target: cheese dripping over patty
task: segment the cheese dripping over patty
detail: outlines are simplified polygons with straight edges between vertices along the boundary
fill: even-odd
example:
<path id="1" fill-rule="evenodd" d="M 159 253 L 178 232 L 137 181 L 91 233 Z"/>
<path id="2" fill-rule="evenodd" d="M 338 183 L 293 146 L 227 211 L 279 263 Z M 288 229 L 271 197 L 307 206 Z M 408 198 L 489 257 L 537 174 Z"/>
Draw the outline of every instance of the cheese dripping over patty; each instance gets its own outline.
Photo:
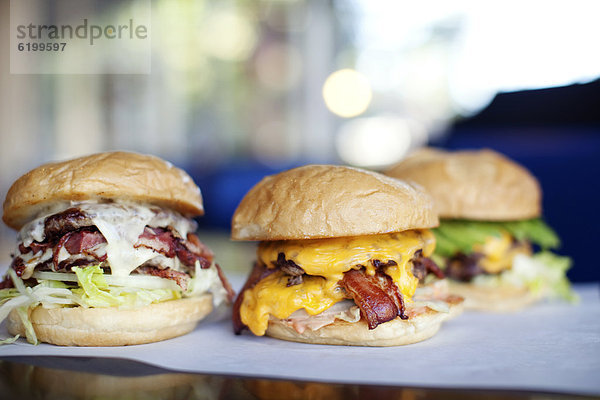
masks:
<path id="1" fill-rule="evenodd" d="M 279 319 L 285 319 L 298 309 L 303 309 L 310 315 L 317 315 L 347 297 L 338 282 L 343 279 L 343 274 L 353 268 L 365 267 L 367 274 L 373 275 L 377 272 L 372 261 L 378 260 L 384 263 L 393 261 L 397 264 L 384 267 L 384 272 L 392 278 L 402 294 L 405 301 L 409 302 L 417 287 L 418 279 L 412 274 L 412 259 L 417 251 L 421 249 L 426 257 L 432 254 L 435 247 L 435 236 L 428 230 L 410 230 L 402 232 L 375 235 L 321 239 L 260 242 L 257 253 L 258 260 L 269 268 L 275 268 L 275 262 L 281 252 L 285 255 L 286 260 L 291 260 L 306 271 L 301 284 L 287 286 L 289 276 L 281 271 L 274 272 L 243 293 L 243 301 L 240 308 L 241 321 L 256 335 L 264 335 L 268 326 L 269 314 Z"/>

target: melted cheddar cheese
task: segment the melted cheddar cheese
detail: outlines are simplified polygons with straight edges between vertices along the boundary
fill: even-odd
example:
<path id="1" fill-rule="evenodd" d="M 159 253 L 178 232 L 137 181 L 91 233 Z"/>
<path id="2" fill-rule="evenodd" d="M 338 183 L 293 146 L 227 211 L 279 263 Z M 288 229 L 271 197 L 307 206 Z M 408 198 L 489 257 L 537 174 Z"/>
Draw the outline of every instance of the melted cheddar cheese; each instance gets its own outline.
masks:
<path id="1" fill-rule="evenodd" d="M 258 260 L 268 267 L 273 269 L 279 253 L 284 253 L 287 260 L 292 260 L 306 272 L 302 284 L 287 286 L 288 276 L 280 271 L 275 272 L 259 282 L 252 288 L 245 291 L 240 311 L 242 321 L 256 335 L 264 335 L 267 328 L 270 314 L 279 319 L 285 319 L 294 312 L 303 308 L 310 315 L 317 315 L 345 298 L 345 293 L 338 284 L 346 271 L 361 266 L 366 268 L 367 274 L 374 275 L 376 270 L 371 261 L 378 260 L 385 263 L 392 260 L 398 265 L 385 267 L 384 272 L 390 276 L 398 287 L 406 302 L 409 302 L 417 287 L 418 279 L 413 276 L 411 259 L 418 250 L 422 249 L 424 257 L 431 255 L 435 246 L 435 238 L 429 230 L 412 230 L 398 233 L 352 237 L 321 239 L 260 242 L 257 254 Z"/>
<path id="2" fill-rule="evenodd" d="M 514 257 L 518 254 L 522 254 L 531 255 L 531 247 L 526 243 L 515 243 L 509 233 L 503 232 L 500 237 L 492 236 L 487 237 L 485 243 L 473 245 L 473 250 L 484 255 L 479 263 L 484 270 L 491 274 L 499 273 L 512 267 Z"/>

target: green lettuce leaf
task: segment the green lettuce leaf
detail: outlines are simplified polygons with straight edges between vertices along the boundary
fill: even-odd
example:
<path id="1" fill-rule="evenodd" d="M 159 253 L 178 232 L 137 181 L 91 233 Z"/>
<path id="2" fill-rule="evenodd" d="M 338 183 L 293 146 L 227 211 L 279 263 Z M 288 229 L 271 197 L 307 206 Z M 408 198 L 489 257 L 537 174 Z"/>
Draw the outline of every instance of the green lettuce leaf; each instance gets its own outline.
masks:
<path id="1" fill-rule="evenodd" d="M 131 309 L 145 306 L 154 303 L 181 298 L 181 291 L 169 289 L 146 289 L 130 287 L 123 287 L 109 286 L 106 282 L 103 272 L 99 265 L 85 267 L 81 268 L 76 267 L 72 268 L 77 277 L 80 288 L 72 289 L 75 303 L 85 307 L 117 307 L 127 309 Z"/>
<path id="2" fill-rule="evenodd" d="M 73 292 L 79 295 L 81 300 L 89 307 L 108 307 L 120 305 L 119 299 L 112 295 L 106 290 L 101 289 L 109 289 L 103 276 L 103 271 L 100 267 L 100 265 L 86 266 L 85 268 L 73 267 L 72 270 L 76 275 L 81 289 L 74 289 Z"/>
<path id="3" fill-rule="evenodd" d="M 14 335 L 16 336 L 12 337 L 6 339 L 0 340 L 0 345 L 7 344 L 11 344 L 15 342 L 20 336 L 21 335 Z"/>
<path id="4" fill-rule="evenodd" d="M 488 236 L 493 236 L 500 237 L 503 232 L 509 233 L 518 240 L 526 240 L 541 247 L 543 249 L 553 249 L 560 246 L 560 239 L 552 229 L 541 218 L 515 221 L 502 221 L 498 222 L 484 221 L 456 220 L 442 220 L 439 227 L 432 230 L 436 237 L 436 248 L 435 253 L 443 257 L 450 257 L 459 252 L 467 254 L 471 252 L 474 244 L 483 244 Z"/>

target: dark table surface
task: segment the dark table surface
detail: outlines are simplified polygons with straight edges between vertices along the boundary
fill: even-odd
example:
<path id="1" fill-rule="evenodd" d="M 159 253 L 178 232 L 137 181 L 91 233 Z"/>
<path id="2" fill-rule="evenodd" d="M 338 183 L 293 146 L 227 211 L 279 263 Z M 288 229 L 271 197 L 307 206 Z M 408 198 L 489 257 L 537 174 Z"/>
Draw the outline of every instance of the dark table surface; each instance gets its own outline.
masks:
<path id="1" fill-rule="evenodd" d="M 228 399 L 364 399 L 376 398 L 397 399 L 520 399 L 586 399 L 590 397 L 567 394 L 501 390 L 473 390 L 442 388 L 400 387 L 360 385 L 301 381 L 245 378 L 232 376 L 179 373 L 129 360 L 109 358 L 65 357 L 0 357 L 0 398 L 5 399 Z"/>

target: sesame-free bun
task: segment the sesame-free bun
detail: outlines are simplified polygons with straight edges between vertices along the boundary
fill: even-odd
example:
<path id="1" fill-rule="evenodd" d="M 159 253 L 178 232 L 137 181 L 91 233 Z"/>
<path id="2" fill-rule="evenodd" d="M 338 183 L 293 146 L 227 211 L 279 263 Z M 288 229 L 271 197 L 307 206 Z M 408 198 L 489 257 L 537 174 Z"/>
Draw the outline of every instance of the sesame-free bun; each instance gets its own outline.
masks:
<path id="1" fill-rule="evenodd" d="M 451 218 L 481 220 L 515 220 L 539 217 L 541 213 L 541 191 L 538 181 L 528 170 L 500 154 L 491 150 L 449 152 L 432 149 L 425 149 L 416 152 L 384 173 L 392 177 L 416 183 L 423 186 L 434 198 L 440 218 Z"/>
<path id="2" fill-rule="evenodd" d="M 345 166 L 321 165 L 307 165 L 264 178 L 246 194 L 234 214 L 232 221 L 232 240 L 268 240 L 309 239 L 377 234 L 435 227 L 439 221 L 434 211 L 432 198 L 419 187 L 372 172 Z"/>
<path id="3" fill-rule="evenodd" d="M 30 311 L 30 319 L 39 341 L 64 346 L 117 346 L 141 344 L 160 341 L 183 335 L 193 330 L 199 321 L 212 311 L 212 294 L 206 294 L 201 296 L 157 303 L 133 310 L 119 309 L 117 307 L 97 308 L 74 307 L 70 308 L 46 308 L 39 306 Z M 9 334 L 25 336 L 25 330 L 16 310 L 12 310 L 7 320 Z"/>
<path id="4" fill-rule="evenodd" d="M 449 280 L 449 292 L 462 296 L 465 300 L 464 305 L 465 309 L 470 310 L 496 312 L 502 313 L 513 312 L 523 309 L 540 299 L 541 295 L 532 292 L 526 288 L 517 287 L 505 284 L 498 286 L 491 286 L 477 285 L 473 283 L 466 283 Z"/>
<path id="5" fill-rule="evenodd" d="M 423 312 L 406 320 L 398 318 L 378 325 L 375 329 L 369 330 L 366 322 L 362 319 L 354 323 L 338 320 L 317 330 L 305 329 L 302 333 L 298 333 L 294 328 L 282 321 L 274 318 L 270 319 L 266 335 L 283 340 L 315 344 L 365 346 L 397 346 L 415 343 L 428 339 L 436 334 L 444 321 L 453 318 L 461 313 L 463 299 L 453 295 L 448 302 L 451 311 L 447 313 L 438 312 L 428 308 Z"/>
<path id="6" fill-rule="evenodd" d="M 100 200 L 127 200 L 143 202 L 173 209 L 189 217 L 203 214 L 203 205 L 200 190 L 187 173 L 158 157 L 127 152 L 105 152 L 86 156 L 66 161 L 46 164 L 34 169 L 21 177 L 12 185 L 7 194 L 3 208 L 3 220 L 9 226 L 17 230 L 53 203 L 65 201 Z"/>

